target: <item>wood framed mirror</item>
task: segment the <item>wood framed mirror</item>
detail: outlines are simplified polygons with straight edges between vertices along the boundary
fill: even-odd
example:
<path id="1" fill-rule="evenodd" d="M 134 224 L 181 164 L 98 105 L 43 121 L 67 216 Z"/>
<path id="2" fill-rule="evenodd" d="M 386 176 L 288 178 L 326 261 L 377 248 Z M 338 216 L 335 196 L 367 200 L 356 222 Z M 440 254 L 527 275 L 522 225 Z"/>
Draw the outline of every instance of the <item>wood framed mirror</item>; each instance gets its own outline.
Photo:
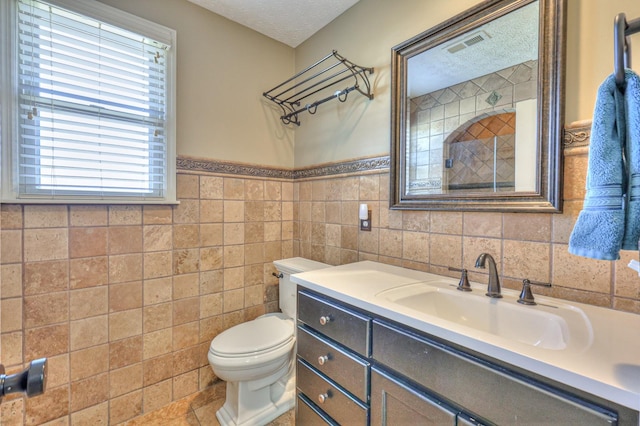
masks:
<path id="1" fill-rule="evenodd" d="M 391 187 L 390 207 L 394 209 L 535 212 L 561 212 L 562 148 L 565 53 L 565 0 L 488 0 L 392 48 Z"/>

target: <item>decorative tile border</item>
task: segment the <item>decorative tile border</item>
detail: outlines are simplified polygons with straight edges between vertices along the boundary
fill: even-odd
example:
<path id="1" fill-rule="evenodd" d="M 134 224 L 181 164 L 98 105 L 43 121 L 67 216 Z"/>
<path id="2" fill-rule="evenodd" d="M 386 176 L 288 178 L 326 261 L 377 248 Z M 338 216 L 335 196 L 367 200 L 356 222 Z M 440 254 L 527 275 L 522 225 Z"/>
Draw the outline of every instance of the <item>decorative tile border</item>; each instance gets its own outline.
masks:
<path id="1" fill-rule="evenodd" d="M 238 175 L 256 177 L 284 179 L 301 179 L 376 170 L 388 169 L 390 166 L 390 156 L 382 156 L 326 165 L 294 170 L 279 169 L 242 164 L 221 162 L 213 160 L 197 159 L 182 157 L 177 157 L 177 169 L 185 171 L 194 171 Z"/>
<path id="2" fill-rule="evenodd" d="M 247 176 L 268 178 L 289 179 L 294 179 L 294 171 L 292 170 L 269 168 L 256 165 L 251 165 L 235 163 L 230 163 L 212 160 L 199 159 L 195 159 L 184 157 L 177 157 L 177 170 L 195 171 L 226 174 Z"/>
<path id="3" fill-rule="evenodd" d="M 293 170 L 271 168 L 260 166 L 201 159 L 194 159 L 186 157 L 177 157 L 177 170 L 196 171 L 256 177 L 295 180 L 361 172 L 390 169 L 390 156 L 384 156 L 374 157 Z M 570 148 L 588 146 L 591 132 L 591 121 L 583 121 L 565 127 L 563 134 L 563 148 Z"/>
<path id="4" fill-rule="evenodd" d="M 336 163 L 327 165 L 294 170 L 294 179 L 300 179 L 316 177 L 321 177 L 333 175 L 367 171 L 387 169 L 390 168 L 390 156 L 382 156 L 380 157 L 376 157 L 349 161 L 340 163 Z"/>
<path id="5" fill-rule="evenodd" d="M 569 126 L 565 127 L 563 137 L 563 148 L 573 148 L 577 147 L 588 146 L 590 138 L 591 132 L 591 121 L 584 121 L 580 122 L 574 123 Z"/>

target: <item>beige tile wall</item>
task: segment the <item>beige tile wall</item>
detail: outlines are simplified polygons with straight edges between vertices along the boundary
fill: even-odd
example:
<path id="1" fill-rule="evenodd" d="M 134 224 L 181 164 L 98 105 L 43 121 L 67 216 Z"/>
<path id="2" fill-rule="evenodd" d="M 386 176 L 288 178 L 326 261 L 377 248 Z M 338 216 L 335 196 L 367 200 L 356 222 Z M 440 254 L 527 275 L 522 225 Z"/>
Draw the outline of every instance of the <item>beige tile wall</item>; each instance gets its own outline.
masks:
<path id="1" fill-rule="evenodd" d="M 293 183 L 289 181 L 235 178 L 182 172 L 178 176 L 179 206 L 153 206 L 3 205 L 1 211 L 1 360 L 10 373 L 24 368 L 33 358 L 48 357 L 48 388 L 44 395 L 30 399 L 7 397 L 0 407 L 0 423 L 8 425 L 63 424 L 115 424 L 156 409 L 206 388 L 215 378 L 206 360 L 210 339 L 230 326 L 277 309 L 277 285 L 272 261 L 293 255 Z"/>
<path id="2" fill-rule="evenodd" d="M 179 206 L 1 206 L 0 354 L 10 373 L 25 367 L 31 358 L 49 357 L 49 383 L 45 395 L 30 399 L 7 397 L 0 407 L 0 424 L 116 424 L 201 391 L 215 379 L 206 359 L 209 342 L 219 332 L 242 321 L 277 309 L 277 281 L 273 276 L 272 260 L 298 255 L 336 265 L 368 259 L 449 275 L 448 266 L 468 268 L 472 280 L 485 281 L 487 276 L 473 268 L 477 255 L 485 250 L 495 255 L 505 287 L 518 288 L 521 278 L 553 282 L 552 290 L 536 292 L 605 307 L 640 313 L 640 281 L 625 265 L 638 254 L 624 251 L 619 262 L 594 261 L 567 254 L 567 242 L 584 197 L 587 147 L 564 150 L 564 214 L 547 214 L 400 211 L 388 209 L 389 170 L 309 180 L 281 180 L 234 177 L 182 171 L 178 176 Z M 372 211 L 372 232 L 358 230 L 358 204 L 366 201 Z"/>
<path id="3" fill-rule="evenodd" d="M 631 258 L 638 258 L 638 252 L 623 251 L 618 262 L 599 261 L 570 255 L 567 250 L 568 239 L 584 199 L 588 147 L 565 149 L 564 168 L 564 214 L 401 211 L 389 209 L 389 171 L 344 177 L 335 177 L 295 182 L 299 218 L 294 251 L 305 257 L 334 264 L 342 264 L 360 260 L 373 260 L 451 276 L 459 276 L 448 271 L 448 266 L 468 268 L 472 280 L 486 283 L 487 275 L 474 268 L 476 257 L 482 252 L 489 252 L 495 257 L 505 287 L 520 290 L 522 278 L 553 283 L 551 290 L 535 288 L 534 292 L 570 300 L 632 312 L 640 313 L 640 278 L 626 266 Z M 365 202 L 372 211 L 372 232 L 359 231 L 358 204 Z"/>

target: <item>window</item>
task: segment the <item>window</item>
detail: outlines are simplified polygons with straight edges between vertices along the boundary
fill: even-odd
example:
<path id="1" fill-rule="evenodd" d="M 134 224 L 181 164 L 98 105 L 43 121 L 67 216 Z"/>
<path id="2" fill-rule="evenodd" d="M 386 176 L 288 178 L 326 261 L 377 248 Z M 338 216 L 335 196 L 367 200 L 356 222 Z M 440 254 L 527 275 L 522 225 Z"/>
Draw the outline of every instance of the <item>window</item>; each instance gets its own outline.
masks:
<path id="1" fill-rule="evenodd" d="M 2 65 L 0 82 L 2 95 L 0 99 L 2 150 L 2 202 L 92 202 L 175 203 L 175 31 L 166 28 L 91 0 L 13 0 L 2 2 L 0 16 L 1 58 L 13 58 Z"/>

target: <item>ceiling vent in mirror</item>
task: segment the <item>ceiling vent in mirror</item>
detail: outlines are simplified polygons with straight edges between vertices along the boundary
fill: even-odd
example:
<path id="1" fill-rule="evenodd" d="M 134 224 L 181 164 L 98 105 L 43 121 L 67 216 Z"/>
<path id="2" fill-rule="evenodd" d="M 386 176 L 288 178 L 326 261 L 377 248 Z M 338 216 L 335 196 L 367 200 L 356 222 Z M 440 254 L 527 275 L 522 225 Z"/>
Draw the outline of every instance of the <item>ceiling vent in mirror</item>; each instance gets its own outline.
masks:
<path id="1" fill-rule="evenodd" d="M 479 43 L 491 37 L 486 31 L 482 30 L 476 32 L 469 35 L 463 40 L 455 43 L 444 48 L 449 52 L 453 54 L 462 50 L 468 47 Z"/>

